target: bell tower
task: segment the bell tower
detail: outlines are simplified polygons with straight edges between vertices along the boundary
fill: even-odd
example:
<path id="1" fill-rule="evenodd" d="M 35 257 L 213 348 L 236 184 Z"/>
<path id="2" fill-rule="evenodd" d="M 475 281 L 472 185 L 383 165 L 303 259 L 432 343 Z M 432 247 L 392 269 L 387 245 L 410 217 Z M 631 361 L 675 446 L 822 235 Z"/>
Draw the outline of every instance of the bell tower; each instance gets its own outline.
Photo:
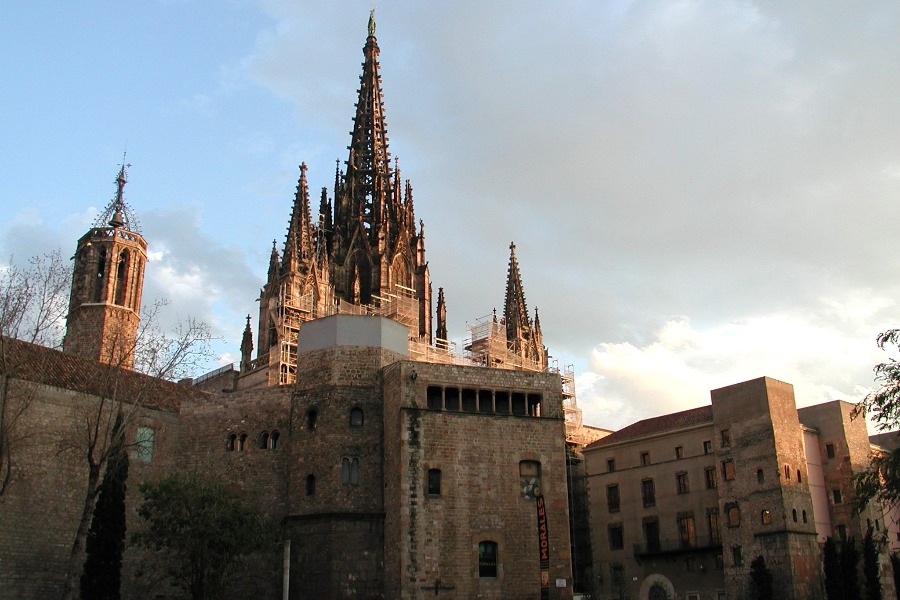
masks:
<path id="1" fill-rule="evenodd" d="M 63 344 L 64 351 L 109 364 L 130 369 L 134 363 L 134 348 L 137 338 L 147 245 L 140 233 L 136 219 L 125 202 L 123 191 L 127 182 L 124 160 L 115 182 L 117 187 L 115 196 L 88 232 L 79 239 L 73 259 L 74 265 L 66 332 Z"/>

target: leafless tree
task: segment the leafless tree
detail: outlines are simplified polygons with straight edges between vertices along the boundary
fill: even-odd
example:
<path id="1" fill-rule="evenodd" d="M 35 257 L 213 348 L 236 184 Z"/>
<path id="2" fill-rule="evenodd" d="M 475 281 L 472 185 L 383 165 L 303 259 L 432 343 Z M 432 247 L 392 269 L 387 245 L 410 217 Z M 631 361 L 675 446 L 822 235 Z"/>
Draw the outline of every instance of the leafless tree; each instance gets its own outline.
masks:
<path id="1" fill-rule="evenodd" d="M 50 347 L 59 347 L 61 343 L 70 277 L 69 267 L 65 264 L 58 250 L 39 256 L 32 257 L 25 267 L 18 266 L 12 257 L 6 266 L 0 270 L 0 497 L 4 494 L 13 480 L 15 472 L 13 458 L 15 450 L 27 443 L 27 437 L 17 430 L 17 424 L 29 406 L 31 399 L 27 394 L 19 396 L 14 399 L 10 397 L 10 383 L 20 370 L 23 358 L 12 350 L 10 343 L 17 339 Z"/>

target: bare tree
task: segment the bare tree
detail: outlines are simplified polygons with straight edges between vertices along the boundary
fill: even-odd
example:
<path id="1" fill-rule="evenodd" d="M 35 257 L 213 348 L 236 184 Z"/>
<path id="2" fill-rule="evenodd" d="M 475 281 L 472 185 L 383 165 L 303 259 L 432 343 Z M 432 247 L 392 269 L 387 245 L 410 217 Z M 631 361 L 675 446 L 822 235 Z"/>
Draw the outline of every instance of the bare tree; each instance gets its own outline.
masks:
<path id="1" fill-rule="evenodd" d="M 13 480 L 15 471 L 13 459 L 15 450 L 27 442 L 27 437 L 19 432 L 16 426 L 30 404 L 31 398 L 26 395 L 21 395 L 14 399 L 10 399 L 10 381 L 17 376 L 24 359 L 18 354 L 12 351 L 11 344 L 16 339 L 51 347 L 60 347 L 70 278 L 69 266 L 62 260 L 60 252 L 56 250 L 41 256 L 32 257 L 25 267 L 18 266 L 11 257 L 7 266 L 0 271 L 0 497 L 4 494 Z"/>

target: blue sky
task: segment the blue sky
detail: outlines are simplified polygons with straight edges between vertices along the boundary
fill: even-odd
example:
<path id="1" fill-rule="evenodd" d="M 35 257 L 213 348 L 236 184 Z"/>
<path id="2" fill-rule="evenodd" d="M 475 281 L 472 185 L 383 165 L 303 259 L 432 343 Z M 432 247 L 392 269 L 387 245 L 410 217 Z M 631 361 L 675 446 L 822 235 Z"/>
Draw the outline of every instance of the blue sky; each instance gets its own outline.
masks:
<path id="1" fill-rule="evenodd" d="M 509 242 L 515 240 L 530 310 L 539 307 L 546 341 L 558 363 L 576 365 L 578 400 L 589 423 L 614 429 L 640 418 L 708 403 L 708 390 L 765 374 L 794 384 L 799 405 L 859 396 L 872 384 L 871 365 L 884 358 L 873 345 L 876 332 L 897 324 L 900 173 L 900 43 L 900 6 L 893 2 L 825 3 L 743 2 L 477 2 L 381 2 L 376 13 L 391 152 L 414 187 L 417 215 L 425 220 L 432 280 L 447 296 L 451 338 L 465 338 L 466 324 L 502 306 Z M 151 247 L 144 299 L 170 298 L 168 320 L 193 315 L 213 325 L 222 362 L 236 359 L 245 314 L 254 314 L 273 238 L 282 245 L 301 162 L 307 162 L 312 190 L 332 185 L 335 159 L 345 161 L 370 2 L 149 0 L 129 3 L 0 3 L 0 207 L 0 256 L 22 258 L 57 247 L 67 255 L 115 191 L 114 179 L 126 148 L 131 165 L 126 193 Z"/>

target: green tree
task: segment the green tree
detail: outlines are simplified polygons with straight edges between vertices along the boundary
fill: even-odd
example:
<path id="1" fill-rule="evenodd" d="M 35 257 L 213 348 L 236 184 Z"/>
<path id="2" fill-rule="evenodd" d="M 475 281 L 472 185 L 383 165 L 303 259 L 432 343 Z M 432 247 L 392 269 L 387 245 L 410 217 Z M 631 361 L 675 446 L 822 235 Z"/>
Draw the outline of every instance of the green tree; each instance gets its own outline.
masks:
<path id="1" fill-rule="evenodd" d="M 873 530 L 869 526 L 864 539 L 862 552 L 863 554 L 863 573 L 865 578 L 866 600 L 882 600 L 882 588 L 880 578 L 880 564 L 876 540 L 874 539 Z"/>
<path id="2" fill-rule="evenodd" d="M 856 547 L 855 539 L 851 537 L 842 544 L 840 556 L 840 565 L 841 577 L 843 588 L 843 598 L 846 600 L 860 600 L 860 595 L 858 571 L 859 553 Z"/>
<path id="3" fill-rule="evenodd" d="M 773 578 L 771 573 L 766 564 L 764 556 L 760 555 L 751 562 L 750 578 L 751 580 L 751 598 L 758 600 L 767 600 L 773 598 Z"/>
<path id="4" fill-rule="evenodd" d="M 856 494 L 854 510 L 858 514 L 871 500 L 876 500 L 888 507 L 895 505 L 900 499 L 900 452 L 878 452 L 870 455 L 870 461 L 867 469 L 854 475 Z M 867 395 L 858 405 L 854 412 L 854 417 L 865 413 L 874 421 L 879 431 L 891 431 L 900 427 L 900 362 L 890 356 L 886 361 L 874 367 L 876 382 L 880 385 L 877 390 Z M 900 329 L 892 329 L 881 333 L 875 341 L 880 349 L 900 348 Z"/>
<path id="5" fill-rule="evenodd" d="M 841 565 L 839 552 L 833 538 L 828 537 L 824 545 L 823 552 L 823 568 L 825 575 L 825 586 L 826 596 L 828 600 L 843 600 L 843 583 L 841 577 Z"/>
<path id="6" fill-rule="evenodd" d="M 125 496 L 129 465 L 128 457 L 121 431 L 122 419 L 120 415 L 116 420 L 113 436 L 116 442 L 100 487 L 99 492 L 86 542 L 86 558 L 80 582 L 81 600 L 119 600 L 121 587 L 121 570 L 126 530 Z"/>
<path id="7" fill-rule="evenodd" d="M 264 549 L 269 536 L 258 511 L 241 502 L 231 491 L 218 481 L 196 475 L 192 477 L 171 476 L 154 483 L 146 483 L 139 486 L 145 499 L 137 512 L 143 521 L 143 528 L 133 537 L 136 545 L 152 550 L 163 558 L 165 575 L 195 600 L 219 598 L 227 583 L 239 570 L 241 560 L 247 556 Z"/>

